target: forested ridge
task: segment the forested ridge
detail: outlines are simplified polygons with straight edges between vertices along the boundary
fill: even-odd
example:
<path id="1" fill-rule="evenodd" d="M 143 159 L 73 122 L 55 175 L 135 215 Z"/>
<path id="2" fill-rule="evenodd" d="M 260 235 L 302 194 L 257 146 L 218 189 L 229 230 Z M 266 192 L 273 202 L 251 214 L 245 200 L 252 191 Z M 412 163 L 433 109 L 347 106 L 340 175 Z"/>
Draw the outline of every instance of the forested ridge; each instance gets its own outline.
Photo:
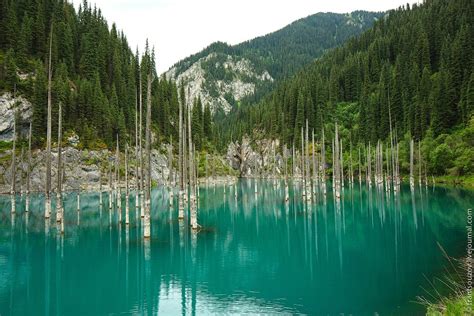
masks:
<path id="1" fill-rule="evenodd" d="M 371 27 L 376 20 L 384 16 L 384 12 L 355 11 L 347 14 L 324 12 L 317 13 L 298 20 L 274 32 L 234 45 L 221 42 L 215 42 L 201 51 L 178 62 L 172 67 L 174 76 L 180 75 L 201 59 L 207 59 L 199 65 L 203 68 L 206 88 L 214 98 L 218 96 L 219 81 L 229 82 L 237 78 L 246 83 L 256 84 L 255 92 L 236 103 L 231 95 L 225 95 L 226 99 L 235 107 L 241 104 L 253 104 L 258 101 L 275 87 L 275 83 L 286 77 L 292 75 L 303 67 L 322 55 L 327 50 L 342 44 L 350 38 L 359 34 Z M 230 58 L 236 61 L 244 60 L 249 62 L 253 71 L 259 75 L 268 73 L 273 80 L 263 80 L 257 76 L 243 75 L 234 69 L 230 69 L 223 64 Z"/>
<path id="2" fill-rule="evenodd" d="M 80 136 L 82 146 L 89 148 L 99 148 L 112 147 L 118 134 L 122 145 L 128 140 L 134 140 L 135 128 L 135 115 L 140 92 L 139 85 L 141 76 L 143 105 L 146 104 L 147 75 L 151 72 L 155 79 L 152 86 L 152 120 L 153 128 L 159 139 L 169 141 L 170 137 L 177 139 L 178 89 L 175 83 L 157 77 L 154 52 L 147 43 L 145 51 L 141 54 L 131 49 L 123 32 L 118 30 L 114 23 L 110 28 L 99 8 L 93 7 L 84 0 L 76 12 L 73 5 L 63 0 L 0 0 L 0 88 L 0 92 L 13 92 L 16 87 L 16 93 L 26 97 L 33 103 L 33 133 L 35 145 L 43 145 L 46 136 L 47 86 L 47 67 L 49 38 L 52 33 L 52 90 L 53 118 L 57 118 L 58 104 L 62 103 L 65 135 L 74 131 Z M 204 106 L 193 117 L 209 120 L 206 123 L 197 121 L 196 126 L 209 126 L 211 118 L 206 113 Z M 57 129 L 57 122 L 53 119 L 53 131 Z M 208 131 L 206 139 L 210 139 L 212 133 Z"/>
<path id="3" fill-rule="evenodd" d="M 472 1 L 462 0 L 449 1 L 441 0 L 429 0 L 420 5 L 404 6 L 388 12 L 386 17 L 376 22 L 372 28 L 339 48 L 330 51 L 290 79 L 279 85 L 271 95 L 257 105 L 238 109 L 222 122 L 221 130 L 227 132 L 225 140 L 240 139 L 244 134 L 253 135 L 255 130 L 265 130 L 266 134 L 283 139 L 286 144 L 299 146 L 301 129 L 306 119 L 319 138 L 323 127 L 330 134 L 336 122 L 342 127 L 342 134 L 346 144 L 374 144 L 379 140 L 388 141 L 391 121 L 394 134 L 401 142 L 403 152 L 407 153 L 407 140 L 412 137 L 417 141 L 421 141 L 423 154 L 428 164 L 429 172 L 436 174 L 472 174 L 474 170 L 474 123 L 472 118 L 474 107 L 474 75 L 473 32 L 474 5 Z"/>
<path id="4" fill-rule="evenodd" d="M 215 42 L 200 52 L 182 60 L 175 65 L 178 73 L 182 71 L 201 58 L 213 53 L 222 53 L 247 58 L 253 63 L 258 71 L 268 70 L 271 76 L 277 79 L 293 74 L 303 66 L 309 63 L 328 49 L 340 45 L 350 38 L 369 28 L 376 20 L 383 16 L 382 12 L 355 11 L 347 14 L 329 13 L 317 13 L 298 20 L 277 31 L 232 46 L 222 42 Z"/>

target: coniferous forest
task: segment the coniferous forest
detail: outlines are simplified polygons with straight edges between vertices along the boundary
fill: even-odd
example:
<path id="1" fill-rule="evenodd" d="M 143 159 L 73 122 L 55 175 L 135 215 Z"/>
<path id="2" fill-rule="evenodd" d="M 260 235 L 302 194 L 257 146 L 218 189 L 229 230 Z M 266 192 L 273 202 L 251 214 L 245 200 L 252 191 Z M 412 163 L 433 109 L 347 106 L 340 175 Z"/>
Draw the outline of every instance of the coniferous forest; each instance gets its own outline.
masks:
<path id="1" fill-rule="evenodd" d="M 123 146 L 128 139 L 133 139 L 135 116 L 140 91 L 139 86 L 141 81 L 143 104 L 146 104 L 147 75 L 151 70 L 153 77 L 157 77 L 154 50 L 146 44 L 145 51 L 141 55 L 129 47 L 125 34 L 106 21 L 99 8 L 93 7 L 85 1 L 80 6 L 77 12 L 69 1 L 57 0 L 2 0 L 0 18 L 0 90 L 13 92 L 16 86 L 17 93 L 27 97 L 33 103 L 33 131 L 34 143 L 38 146 L 44 145 L 46 133 L 48 39 L 52 33 L 52 46 L 53 84 L 52 89 L 53 117 L 56 117 L 59 103 L 63 103 L 64 129 L 66 133 L 74 131 L 81 137 L 83 146 L 87 148 L 112 148 L 117 134 Z M 159 78 L 153 81 L 151 97 L 153 128 L 160 140 L 165 141 L 178 137 L 176 124 L 178 113 L 178 93 L 176 83 Z M 205 115 L 205 107 L 202 107 L 202 113 L 196 113 L 196 118 L 209 120 L 199 124 L 210 128 L 211 123 L 209 115 Z M 53 130 L 57 130 L 56 121 L 53 126 Z M 209 140 L 212 134 L 207 132 Z"/>
<path id="2" fill-rule="evenodd" d="M 227 132 L 226 141 L 238 138 L 245 134 L 251 135 L 255 129 L 262 129 L 275 137 L 281 137 L 290 147 L 294 142 L 297 149 L 300 143 L 299 132 L 306 119 L 320 139 L 323 126 L 330 134 L 335 123 L 339 123 L 345 143 L 373 145 L 379 140 L 388 141 L 390 130 L 390 120 L 399 141 L 403 141 L 404 160 L 408 162 L 408 143 L 410 138 L 421 141 L 429 169 L 429 173 L 461 175 L 474 173 L 474 71 L 474 54 L 470 53 L 474 47 L 474 6 L 472 1 L 453 1 L 431 0 L 420 5 L 406 6 L 390 11 L 369 30 L 340 47 L 328 52 L 324 56 L 296 75 L 283 83 L 260 103 L 236 110 L 222 124 L 222 130 Z M 224 129 L 232 122 L 233 129 Z M 406 163 L 404 171 L 409 171 Z"/>

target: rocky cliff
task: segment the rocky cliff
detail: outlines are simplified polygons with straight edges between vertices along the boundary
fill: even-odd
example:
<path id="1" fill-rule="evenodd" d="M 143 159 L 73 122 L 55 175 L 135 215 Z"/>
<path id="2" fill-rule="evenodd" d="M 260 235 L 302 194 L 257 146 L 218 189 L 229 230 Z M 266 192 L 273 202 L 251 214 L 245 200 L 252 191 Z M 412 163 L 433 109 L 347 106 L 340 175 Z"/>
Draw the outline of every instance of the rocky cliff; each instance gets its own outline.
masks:
<path id="1" fill-rule="evenodd" d="M 230 112 L 233 106 L 237 105 L 243 98 L 253 95 L 255 93 L 256 87 L 267 82 L 273 82 L 274 80 L 266 70 L 258 72 L 250 60 L 240 57 L 219 53 L 212 53 L 204 57 L 199 59 L 183 72 L 178 73 L 176 67 L 173 67 L 164 74 L 169 79 L 175 80 L 179 85 L 183 84 L 187 95 L 186 103 L 188 107 L 192 107 L 193 100 L 200 97 L 203 105 L 209 104 L 212 114 L 221 109 L 226 114 Z"/>
<path id="2" fill-rule="evenodd" d="M 9 141 L 13 139 L 13 129 L 15 114 L 15 110 L 16 108 L 17 122 L 17 132 L 23 135 L 27 135 L 30 121 L 32 116 L 32 106 L 30 102 L 26 99 L 21 96 L 15 98 L 12 93 L 5 93 L 2 95 L 0 95 L 0 141 Z"/>
<path id="3" fill-rule="evenodd" d="M 252 144 L 248 137 L 244 137 L 241 142 L 237 141 L 230 143 L 228 146 L 226 157 L 230 166 L 239 172 L 240 177 L 245 177 L 249 178 L 256 177 L 278 177 L 284 175 L 285 170 L 284 159 L 281 153 L 277 152 L 280 145 L 279 140 L 262 139 L 255 141 Z"/>

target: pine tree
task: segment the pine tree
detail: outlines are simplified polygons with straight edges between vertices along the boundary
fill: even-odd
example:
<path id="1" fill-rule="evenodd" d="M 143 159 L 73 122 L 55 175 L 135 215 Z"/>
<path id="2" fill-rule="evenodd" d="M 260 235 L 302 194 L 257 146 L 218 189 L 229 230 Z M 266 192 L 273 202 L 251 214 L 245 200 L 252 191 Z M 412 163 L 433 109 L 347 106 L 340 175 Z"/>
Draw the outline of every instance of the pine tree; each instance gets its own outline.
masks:
<path id="1" fill-rule="evenodd" d="M 211 141 L 213 137 L 212 132 L 212 116 L 209 105 L 210 104 L 206 104 L 204 109 L 203 118 L 203 129 L 204 135 L 208 141 Z"/>
<path id="2" fill-rule="evenodd" d="M 201 119 L 202 105 L 199 97 L 194 103 L 192 110 L 192 115 L 191 119 L 192 125 L 192 130 L 193 140 L 197 150 L 201 150 L 202 146 L 203 134 L 202 129 L 203 131 L 202 121 Z"/>
<path id="3" fill-rule="evenodd" d="M 3 78 L 5 85 L 4 89 L 5 88 L 6 90 L 13 91 L 15 85 L 17 84 L 18 80 L 17 71 L 17 67 L 15 59 L 15 54 L 13 50 L 14 49 L 9 49 L 6 54 L 4 59 L 3 70 Z"/>

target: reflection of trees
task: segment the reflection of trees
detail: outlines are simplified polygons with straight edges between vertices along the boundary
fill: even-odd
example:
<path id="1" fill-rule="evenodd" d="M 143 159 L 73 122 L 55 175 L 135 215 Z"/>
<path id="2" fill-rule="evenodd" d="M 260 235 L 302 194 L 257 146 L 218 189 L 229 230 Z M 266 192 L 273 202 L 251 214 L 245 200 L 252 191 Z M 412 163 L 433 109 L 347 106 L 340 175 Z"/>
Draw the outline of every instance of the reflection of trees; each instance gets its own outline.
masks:
<path id="1" fill-rule="evenodd" d="M 423 272 L 430 276 L 443 262 L 436 244 L 437 240 L 448 250 L 455 251 L 465 219 L 465 209 L 474 202 L 472 192 L 444 188 L 414 193 L 416 208 L 413 218 L 412 197 L 408 186 L 403 187 L 397 198 L 373 187 L 370 194 L 365 186 L 345 189 L 342 200 L 334 200 L 331 192 L 317 196 L 317 202 L 302 203 L 300 187 L 290 187 L 290 202 L 285 204 L 283 182 L 274 188 L 273 181 L 259 183 L 259 194 L 253 194 L 253 180 L 241 180 L 237 186 L 237 201 L 232 187 L 228 187 L 226 196 L 222 186 L 201 189 L 198 214 L 204 229 L 196 235 L 192 234 L 186 222 L 178 222 L 170 212 L 166 194 L 159 189 L 153 191 L 152 238 L 148 247 L 143 244 L 140 223 L 131 202 L 130 228 L 118 227 L 116 210 L 112 211 L 112 224 L 109 229 L 108 206 L 100 214 L 97 194 L 82 194 L 80 226 L 76 226 L 75 195 L 65 195 L 66 225 L 64 240 L 56 237 L 54 224 L 50 229 L 48 243 L 44 239 L 43 199 L 39 196 L 32 199 L 27 235 L 25 228 L 25 217 L 20 204 L 15 224 L 15 235 L 10 232 L 9 198 L 0 197 L 0 255 L 12 261 L 0 267 L 8 281 L 15 280 L 14 305 L 26 308 L 25 313 L 45 310 L 45 293 L 36 293 L 35 289 L 45 289 L 45 282 L 50 282 L 50 308 L 56 308 L 59 299 L 61 310 L 100 314 L 128 311 L 155 313 L 159 309 L 175 305 L 188 311 L 205 307 L 212 313 L 222 312 L 231 304 L 231 310 L 239 312 L 236 306 L 245 306 L 250 313 L 269 306 L 281 311 L 324 314 L 361 309 L 360 302 L 372 302 L 379 312 L 395 301 L 404 303 L 419 293 L 419 286 L 423 281 Z M 52 269 L 61 267 L 60 278 L 54 271 L 44 280 L 45 263 Z M 344 301 L 334 306 L 334 297 L 346 292 Z M 4 287 L 0 287 L 0 296 L 10 295 Z M 83 296 L 67 296 L 83 289 Z M 30 296 L 25 295 L 26 287 L 30 289 Z M 26 240 L 29 247 L 21 247 Z M 360 291 L 360 284 L 364 284 L 364 291 Z M 58 294 L 55 286 L 61 286 Z"/>

